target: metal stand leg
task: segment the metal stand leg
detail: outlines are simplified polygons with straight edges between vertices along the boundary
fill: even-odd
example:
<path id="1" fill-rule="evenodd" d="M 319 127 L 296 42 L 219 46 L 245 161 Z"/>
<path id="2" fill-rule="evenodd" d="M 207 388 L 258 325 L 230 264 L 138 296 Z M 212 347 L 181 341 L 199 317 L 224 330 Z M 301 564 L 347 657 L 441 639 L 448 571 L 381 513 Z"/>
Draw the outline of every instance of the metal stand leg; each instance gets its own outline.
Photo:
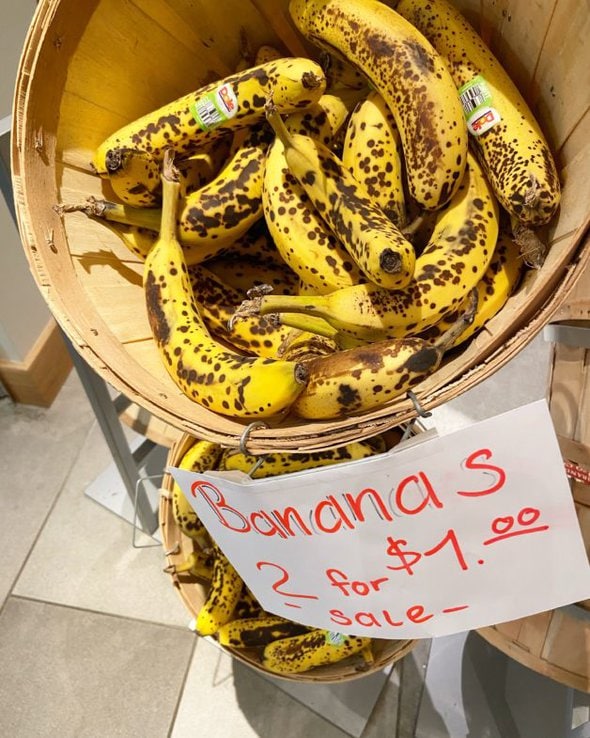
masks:
<path id="1" fill-rule="evenodd" d="M 128 494 L 129 498 L 133 504 L 137 503 L 137 517 L 143 529 L 151 535 L 158 527 L 157 515 L 152 508 L 142 485 L 137 486 L 139 481 L 138 464 L 155 446 L 153 442 L 146 439 L 135 452 L 131 452 L 125 437 L 113 402 L 109 394 L 106 383 L 95 373 L 73 348 L 68 338 L 64 337 L 77 372 L 90 402 Z"/>

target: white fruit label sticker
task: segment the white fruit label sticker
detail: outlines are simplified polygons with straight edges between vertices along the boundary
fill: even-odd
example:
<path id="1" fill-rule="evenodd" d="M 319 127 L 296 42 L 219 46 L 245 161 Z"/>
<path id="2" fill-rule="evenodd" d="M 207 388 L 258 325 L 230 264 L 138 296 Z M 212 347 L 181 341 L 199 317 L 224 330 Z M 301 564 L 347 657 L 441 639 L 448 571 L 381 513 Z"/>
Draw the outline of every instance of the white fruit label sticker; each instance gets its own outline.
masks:
<path id="1" fill-rule="evenodd" d="M 238 103 L 236 95 L 231 84 L 225 84 L 208 93 L 193 103 L 192 112 L 195 119 L 200 128 L 205 131 L 212 130 L 236 115 L 238 110 Z"/>
<path id="2" fill-rule="evenodd" d="M 421 434 L 385 453 L 357 461 L 256 480 L 238 472 L 195 473 L 177 469 L 170 470 L 203 523 L 266 611 L 337 634 L 383 638 L 428 638 L 456 633 L 522 617 L 589 598 L 590 594 L 590 568 L 559 446 L 546 402 L 538 401 L 445 435 Z"/>
<path id="3" fill-rule="evenodd" d="M 458 90 L 468 129 L 473 136 L 480 136 L 501 121 L 501 117 L 499 113 L 492 105 L 493 99 L 491 92 L 483 76 L 478 75 L 473 79 Z"/>

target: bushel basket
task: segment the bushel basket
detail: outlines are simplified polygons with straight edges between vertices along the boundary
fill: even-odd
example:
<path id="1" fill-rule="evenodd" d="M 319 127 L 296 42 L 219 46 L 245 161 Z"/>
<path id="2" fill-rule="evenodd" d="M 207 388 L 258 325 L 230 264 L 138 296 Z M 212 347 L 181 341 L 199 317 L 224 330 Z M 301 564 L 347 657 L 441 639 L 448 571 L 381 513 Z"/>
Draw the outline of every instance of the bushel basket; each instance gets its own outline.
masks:
<path id="1" fill-rule="evenodd" d="M 154 344 L 146 315 L 141 260 L 133 256 L 110 230 L 80 213 L 60 214 L 53 209 L 58 203 L 83 201 L 89 196 L 110 196 L 89 166 L 94 150 L 106 137 L 130 121 L 236 69 L 244 34 L 253 48 L 270 43 L 286 55 L 319 57 L 319 51 L 306 43 L 290 20 L 287 0 L 229 0 L 219 5 L 206 0 L 87 0 L 41 0 L 28 36 L 18 76 L 13 123 L 13 178 L 21 235 L 34 277 L 55 316 L 81 355 L 100 376 L 143 408 L 181 431 L 225 445 L 236 446 L 248 422 L 217 415 L 184 396 L 169 377 Z M 444 403 L 486 379 L 524 348 L 552 317 L 587 264 L 589 247 L 586 236 L 590 195 L 588 124 L 590 91 L 590 20 L 586 3 L 569 0 L 541 0 L 533 5 L 512 0 L 494 3 L 455 2 L 489 44 L 531 106 L 556 156 L 563 191 L 560 209 L 549 229 L 550 250 L 542 270 L 529 270 L 522 284 L 497 316 L 472 340 L 447 358 L 440 368 L 413 388 L 416 398 L 425 411 Z M 392 428 L 416 415 L 416 405 L 406 394 L 375 411 L 331 421 L 304 421 L 290 415 L 251 430 L 248 447 L 253 452 L 330 448 Z"/>

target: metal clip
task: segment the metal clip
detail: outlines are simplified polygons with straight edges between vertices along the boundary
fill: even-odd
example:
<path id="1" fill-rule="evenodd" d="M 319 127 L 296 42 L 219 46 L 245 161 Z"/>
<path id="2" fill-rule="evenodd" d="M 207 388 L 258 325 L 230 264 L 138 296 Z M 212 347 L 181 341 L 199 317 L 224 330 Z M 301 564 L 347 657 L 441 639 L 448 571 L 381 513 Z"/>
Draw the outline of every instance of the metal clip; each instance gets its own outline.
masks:
<path id="1" fill-rule="evenodd" d="M 414 392 L 408 389 L 407 395 L 412 402 L 417 415 L 423 418 L 432 417 L 432 412 L 424 410 Z"/>
<path id="2" fill-rule="evenodd" d="M 247 444 L 250 433 L 257 428 L 266 428 L 270 427 L 263 421 L 259 420 L 251 423 L 245 428 L 240 438 L 239 445 L 239 451 L 244 455 L 248 454 Z M 267 456 L 261 456 L 247 473 L 250 477 L 261 467 Z"/>

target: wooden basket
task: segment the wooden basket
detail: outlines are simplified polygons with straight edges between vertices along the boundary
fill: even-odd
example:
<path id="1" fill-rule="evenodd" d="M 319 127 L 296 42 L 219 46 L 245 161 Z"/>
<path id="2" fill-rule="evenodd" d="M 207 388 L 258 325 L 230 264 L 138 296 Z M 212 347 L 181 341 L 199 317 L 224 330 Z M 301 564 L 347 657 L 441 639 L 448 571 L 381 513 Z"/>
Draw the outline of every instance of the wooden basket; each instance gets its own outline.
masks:
<path id="1" fill-rule="evenodd" d="M 400 660 L 414 647 L 416 640 L 397 640 L 373 639 L 373 651 L 375 662 L 368 668 L 358 669 L 359 660 L 352 658 L 344 662 L 326 666 L 318 667 L 307 673 L 280 675 L 268 672 L 261 664 L 258 653 L 255 649 L 239 649 L 228 647 L 220 647 L 235 658 L 260 672 L 291 681 L 306 682 L 341 682 L 359 678 L 378 671 Z M 164 493 L 160 498 L 159 517 L 160 527 L 167 563 L 172 568 L 186 560 L 189 553 L 194 550 L 197 544 L 181 532 L 173 517 L 171 500 Z M 171 580 L 191 616 L 196 618 L 206 596 L 206 586 L 188 575 L 171 573 Z M 196 440 L 186 433 L 170 450 L 167 463 L 171 466 L 177 466 L 185 453 Z M 173 478 L 168 474 L 164 474 L 163 489 L 170 492 L 173 486 Z"/>
<path id="2" fill-rule="evenodd" d="M 75 212 L 61 217 L 52 209 L 57 203 L 84 201 L 89 195 L 102 196 L 103 182 L 91 172 L 89 164 L 93 149 L 108 135 L 127 122 L 234 69 L 240 55 L 240 28 L 245 30 L 253 48 L 269 42 L 287 54 L 313 55 L 290 23 L 287 0 L 226 0 L 221 7 L 206 0 L 86 0 L 41 0 L 27 39 L 18 76 L 14 111 L 13 176 L 21 234 L 34 276 L 52 311 L 80 353 L 103 378 L 128 397 L 168 423 L 195 436 L 235 447 L 245 424 L 212 413 L 183 396 L 166 373 L 150 335 L 141 283 L 141 266 L 106 228 Z M 590 244 L 585 238 L 588 222 L 590 145 L 588 139 L 590 84 L 590 46 L 583 42 L 590 33 L 590 24 L 586 4 L 577 0 L 540 0 L 533 4 L 510 0 L 494 3 L 460 0 L 456 3 L 488 41 L 533 108 L 555 152 L 563 188 L 562 206 L 550 230 L 551 249 L 543 270 L 529 273 L 521 288 L 483 333 L 414 390 L 425 410 L 444 403 L 489 377 L 523 348 L 551 318 L 588 262 Z M 329 448 L 397 426 L 416 414 L 412 401 L 403 397 L 380 410 L 331 422 L 306 422 L 290 417 L 251 432 L 250 447 L 253 452 Z"/>
<path id="3" fill-rule="evenodd" d="M 570 687 L 590 693 L 590 599 L 565 608 L 561 608 L 479 630 L 480 635 L 511 657 L 532 669 Z M 587 482 L 571 479 L 570 483 L 583 539 L 590 558 L 590 378 L 588 371 L 590 349 L 556 342 L 552 348 L 552 361 L 548 396 L 552 418 L 564 460 L 572 464 L 569 474 L 577 474 L 580 479 L 586 478 Z M 590 271 L 586 271 L 571 294 L 567 304 L 562 307 L 554 319 L 568 322 L 575 326 L 582 319 L 586 324 L 590 316 Z"/>

